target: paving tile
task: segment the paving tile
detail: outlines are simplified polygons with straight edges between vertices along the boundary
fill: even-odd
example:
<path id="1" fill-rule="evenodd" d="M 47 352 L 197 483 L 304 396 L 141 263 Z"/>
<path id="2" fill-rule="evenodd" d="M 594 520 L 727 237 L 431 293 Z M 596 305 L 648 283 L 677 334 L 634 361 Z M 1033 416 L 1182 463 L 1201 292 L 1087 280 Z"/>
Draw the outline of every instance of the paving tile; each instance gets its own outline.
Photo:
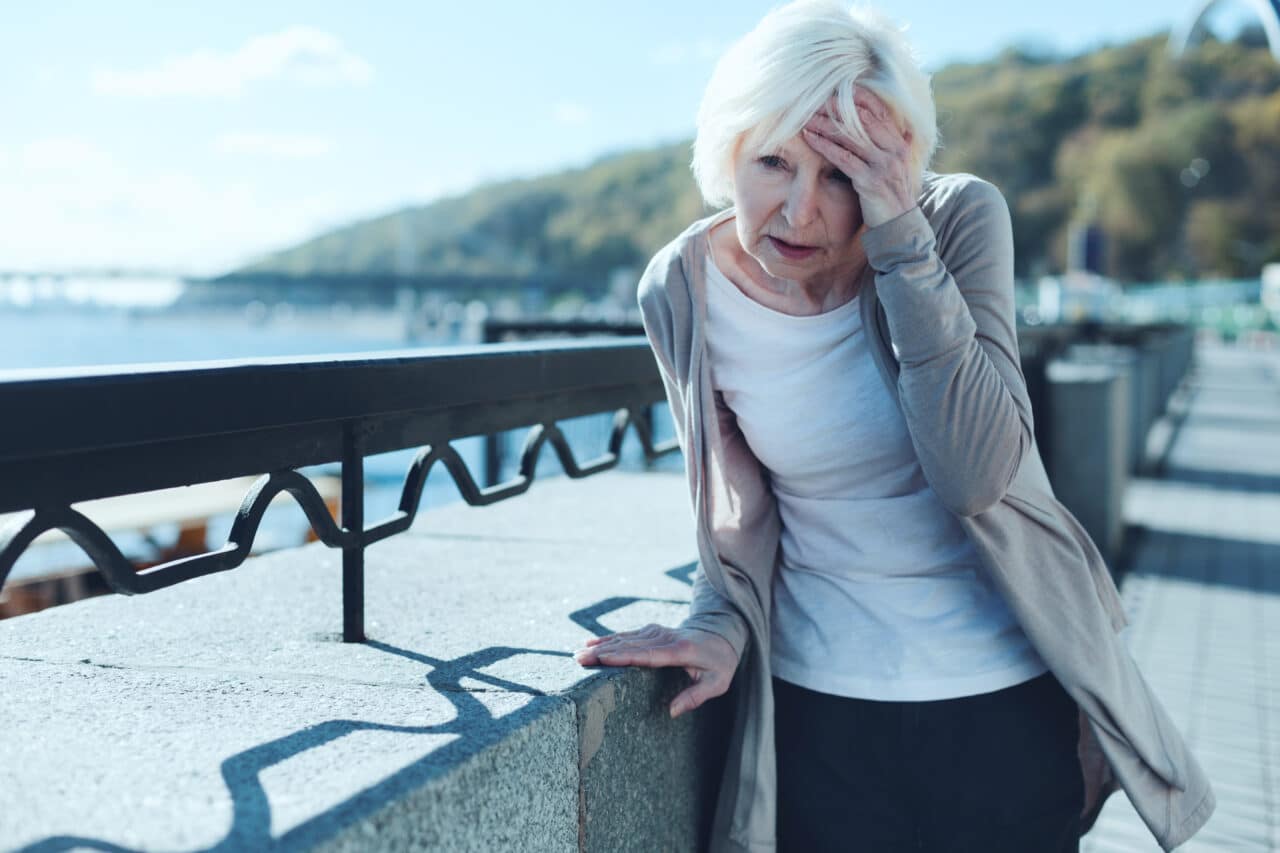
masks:
<path id="1" fill-rule="evenodd" d="M 1267 802 L 1261 797 L 1250 803 L 1234 797 L 1224 799 L 1219 805 L 1212 819 L 1214 826 L 1227 826 L 1248 827 L 1252 837 L 1263 838 L 1267 837 L 1271 830 L 1271 813 Z"/>
<path id="2" fill-rule="evenodd" d="M 1280 552 L 1280 356 L 1234 349 L 1199 347 L 1195 367 L 1178 398 L 1187 415 L 1173 440 L 1164 477 L 1135 479 L 1125 501 L 1126 520 L 1145 529 L 1121 589 L 1130 624 L 1129 647 L 1208 772 L 1218 797 L 1219 809 L 1198 835 L 1178 850 L 1182 853 L 1280 849 L 1280 680 Z M 1112 799 L 1081 848 L 1084 853 L 1159 850 L 1129 803 L 1119 795 Z"/>

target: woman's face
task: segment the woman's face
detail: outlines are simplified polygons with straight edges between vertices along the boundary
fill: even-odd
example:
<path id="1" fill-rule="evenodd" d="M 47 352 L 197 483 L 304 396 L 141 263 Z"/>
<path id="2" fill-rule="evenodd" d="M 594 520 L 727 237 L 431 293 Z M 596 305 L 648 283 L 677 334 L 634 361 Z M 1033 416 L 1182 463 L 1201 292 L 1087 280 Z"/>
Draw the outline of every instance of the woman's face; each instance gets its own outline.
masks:
<path id="1" fill-rule="evenodd" d="M 741 143 L 734 161 L 734 199 L 738 237 L 743 249 L 773 277 L 820 287 L 859 270 L 863 256 L 857 238 L 863 224 L 860 201 L 847 177 L 797 135 L 776 151 L 754 152 Z"/>

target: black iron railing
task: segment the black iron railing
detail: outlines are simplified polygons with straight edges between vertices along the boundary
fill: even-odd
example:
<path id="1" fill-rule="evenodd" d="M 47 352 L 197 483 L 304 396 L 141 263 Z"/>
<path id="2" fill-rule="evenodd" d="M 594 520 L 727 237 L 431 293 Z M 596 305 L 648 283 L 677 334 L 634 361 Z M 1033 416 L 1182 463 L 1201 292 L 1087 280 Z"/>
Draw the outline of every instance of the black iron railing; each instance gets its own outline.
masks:
<path id="1" fill-rule="evenodd" d="M 551 338 L 556 339 L 595 337 L 640 336 L 645 334 L 641 323 L 620 323 L 602 320 L 561 320 L 544 318 L 503 319 L 490 317 L 482 324 L 481 341 L 486 344 L 507 343 Z M 501 478 L 508 454 L 507 435 L 500 433 L 490 433 L 485 436 L 482 468 L 483 482 L 486 486 L 497 484 Z M 645 409 L 645 425 L 652 432 L 652 408 Z"/>
<path id="2" fill-rule="evenodd" d="M 665 397 L 651 352 L 643 340 L 615 342 L 519 344 L 353 356 L 254 360 L 0 373 L 0 513 L 20 513 L 0 531 L 0 589 L 23 550 L 42 532 L 58 528 L 79 545 L 117 593 L 140 594 L 241 565 L 247 557 L 267 505 L 282 490 L 295 498 L 321 542 L 343 552 L 343 632 L 345 641 L 362 642 L 364 548 L 411 527 L 428 473 L 437 462 L 445 466 L 468 504 L 487 505 L 528 491 L 542 447 L 550 443 L 569 477 L 587 476 L 616 466 L 627 429 L 635 429 L 647 460 L 677 450 L 674 440 L 655 445 L 645 411 Z M 71 505 L 82 501 L 249 475 L 261 475 L 242 501 L 226 543 L 213 551 L 138 570 L 101 529 Z M 516 477 L 481 488 L 450 441 L 522 427 L 530 427 Z M 363 460 L 371 454 L 420 447 L 405 476 L 398 510 L 387 518 L 365 525 Z M 610 411 L 615 416 L 607 449 L 595 458 L 579 463 L 556 421 Z M 340 520 L 335 523 L 314 485 L 296 468 L 340 461 L 342 481 Z"/>

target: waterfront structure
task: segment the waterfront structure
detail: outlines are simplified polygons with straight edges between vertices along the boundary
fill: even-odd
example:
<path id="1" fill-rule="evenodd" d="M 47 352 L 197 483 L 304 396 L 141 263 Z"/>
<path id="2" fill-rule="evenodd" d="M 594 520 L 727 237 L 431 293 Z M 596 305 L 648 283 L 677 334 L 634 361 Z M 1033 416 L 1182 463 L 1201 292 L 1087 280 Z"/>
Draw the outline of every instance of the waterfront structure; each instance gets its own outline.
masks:
<path id="1" fill-rule="evenodd" d="M 1191 42 L 1203 32 L 1203 24 L 1208 14 L 1222 3 L 1222 0 L 1198 0 L 1190 14 L 1181 20 L 1170 36 L 1169 51 L 1176 58 L 1181 56 Z M 1280 63 L 1280 0 L 1236 0 L 1253 11 L 1263 29 L 1273 56 Z"/>

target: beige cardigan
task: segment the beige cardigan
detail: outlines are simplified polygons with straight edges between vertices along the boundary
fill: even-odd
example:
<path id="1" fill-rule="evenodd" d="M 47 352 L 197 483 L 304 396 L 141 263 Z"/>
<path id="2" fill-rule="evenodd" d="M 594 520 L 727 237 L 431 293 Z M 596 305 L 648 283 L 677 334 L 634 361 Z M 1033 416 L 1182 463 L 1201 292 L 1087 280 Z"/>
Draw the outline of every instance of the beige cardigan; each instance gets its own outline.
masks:
<path id="1" fill-rule="evenodd" d="M 1088 828 L 1118 781 L 1159 843 L 1168 851 L 1188 838 L 1208 819 L 1216 803 L 1207 778 L 1116 634 L 1126 624 L 1116 588 L 1095 544 L 1053 494 L 1033 437 L 1032 414 L 1018 355 L 1015 325 L 1012 234 L 1007 206 L 996 187 L 972 176 L 926 174 L 918 207 L 863 234 L 869 263 L 861 289 L 861 312 L 875 364 L 902 410 L 924 474 L 941 500 L 961 522 L 1027 636 L 1081 710 L 1080 756 L 1087 794 L 1081 832 Z M 776 783 L 769 643 L 772 576 L 778 551 L 780 523 L 765 471 L 750 451 L 730 412 L 712 388 L 705 344 L 705 269 L 709 228 L 732 215 L 730 210 L 697 222 L 653 257 L 638 287 L 644 325 L 660 367 L 686 464 L 700 558 L 691 613 L 684 625 L 723 636 L 742 656 L 734 684 L 735 722 L 716 813 L 713 850 L 766 851 L 775 849 Z"/>

